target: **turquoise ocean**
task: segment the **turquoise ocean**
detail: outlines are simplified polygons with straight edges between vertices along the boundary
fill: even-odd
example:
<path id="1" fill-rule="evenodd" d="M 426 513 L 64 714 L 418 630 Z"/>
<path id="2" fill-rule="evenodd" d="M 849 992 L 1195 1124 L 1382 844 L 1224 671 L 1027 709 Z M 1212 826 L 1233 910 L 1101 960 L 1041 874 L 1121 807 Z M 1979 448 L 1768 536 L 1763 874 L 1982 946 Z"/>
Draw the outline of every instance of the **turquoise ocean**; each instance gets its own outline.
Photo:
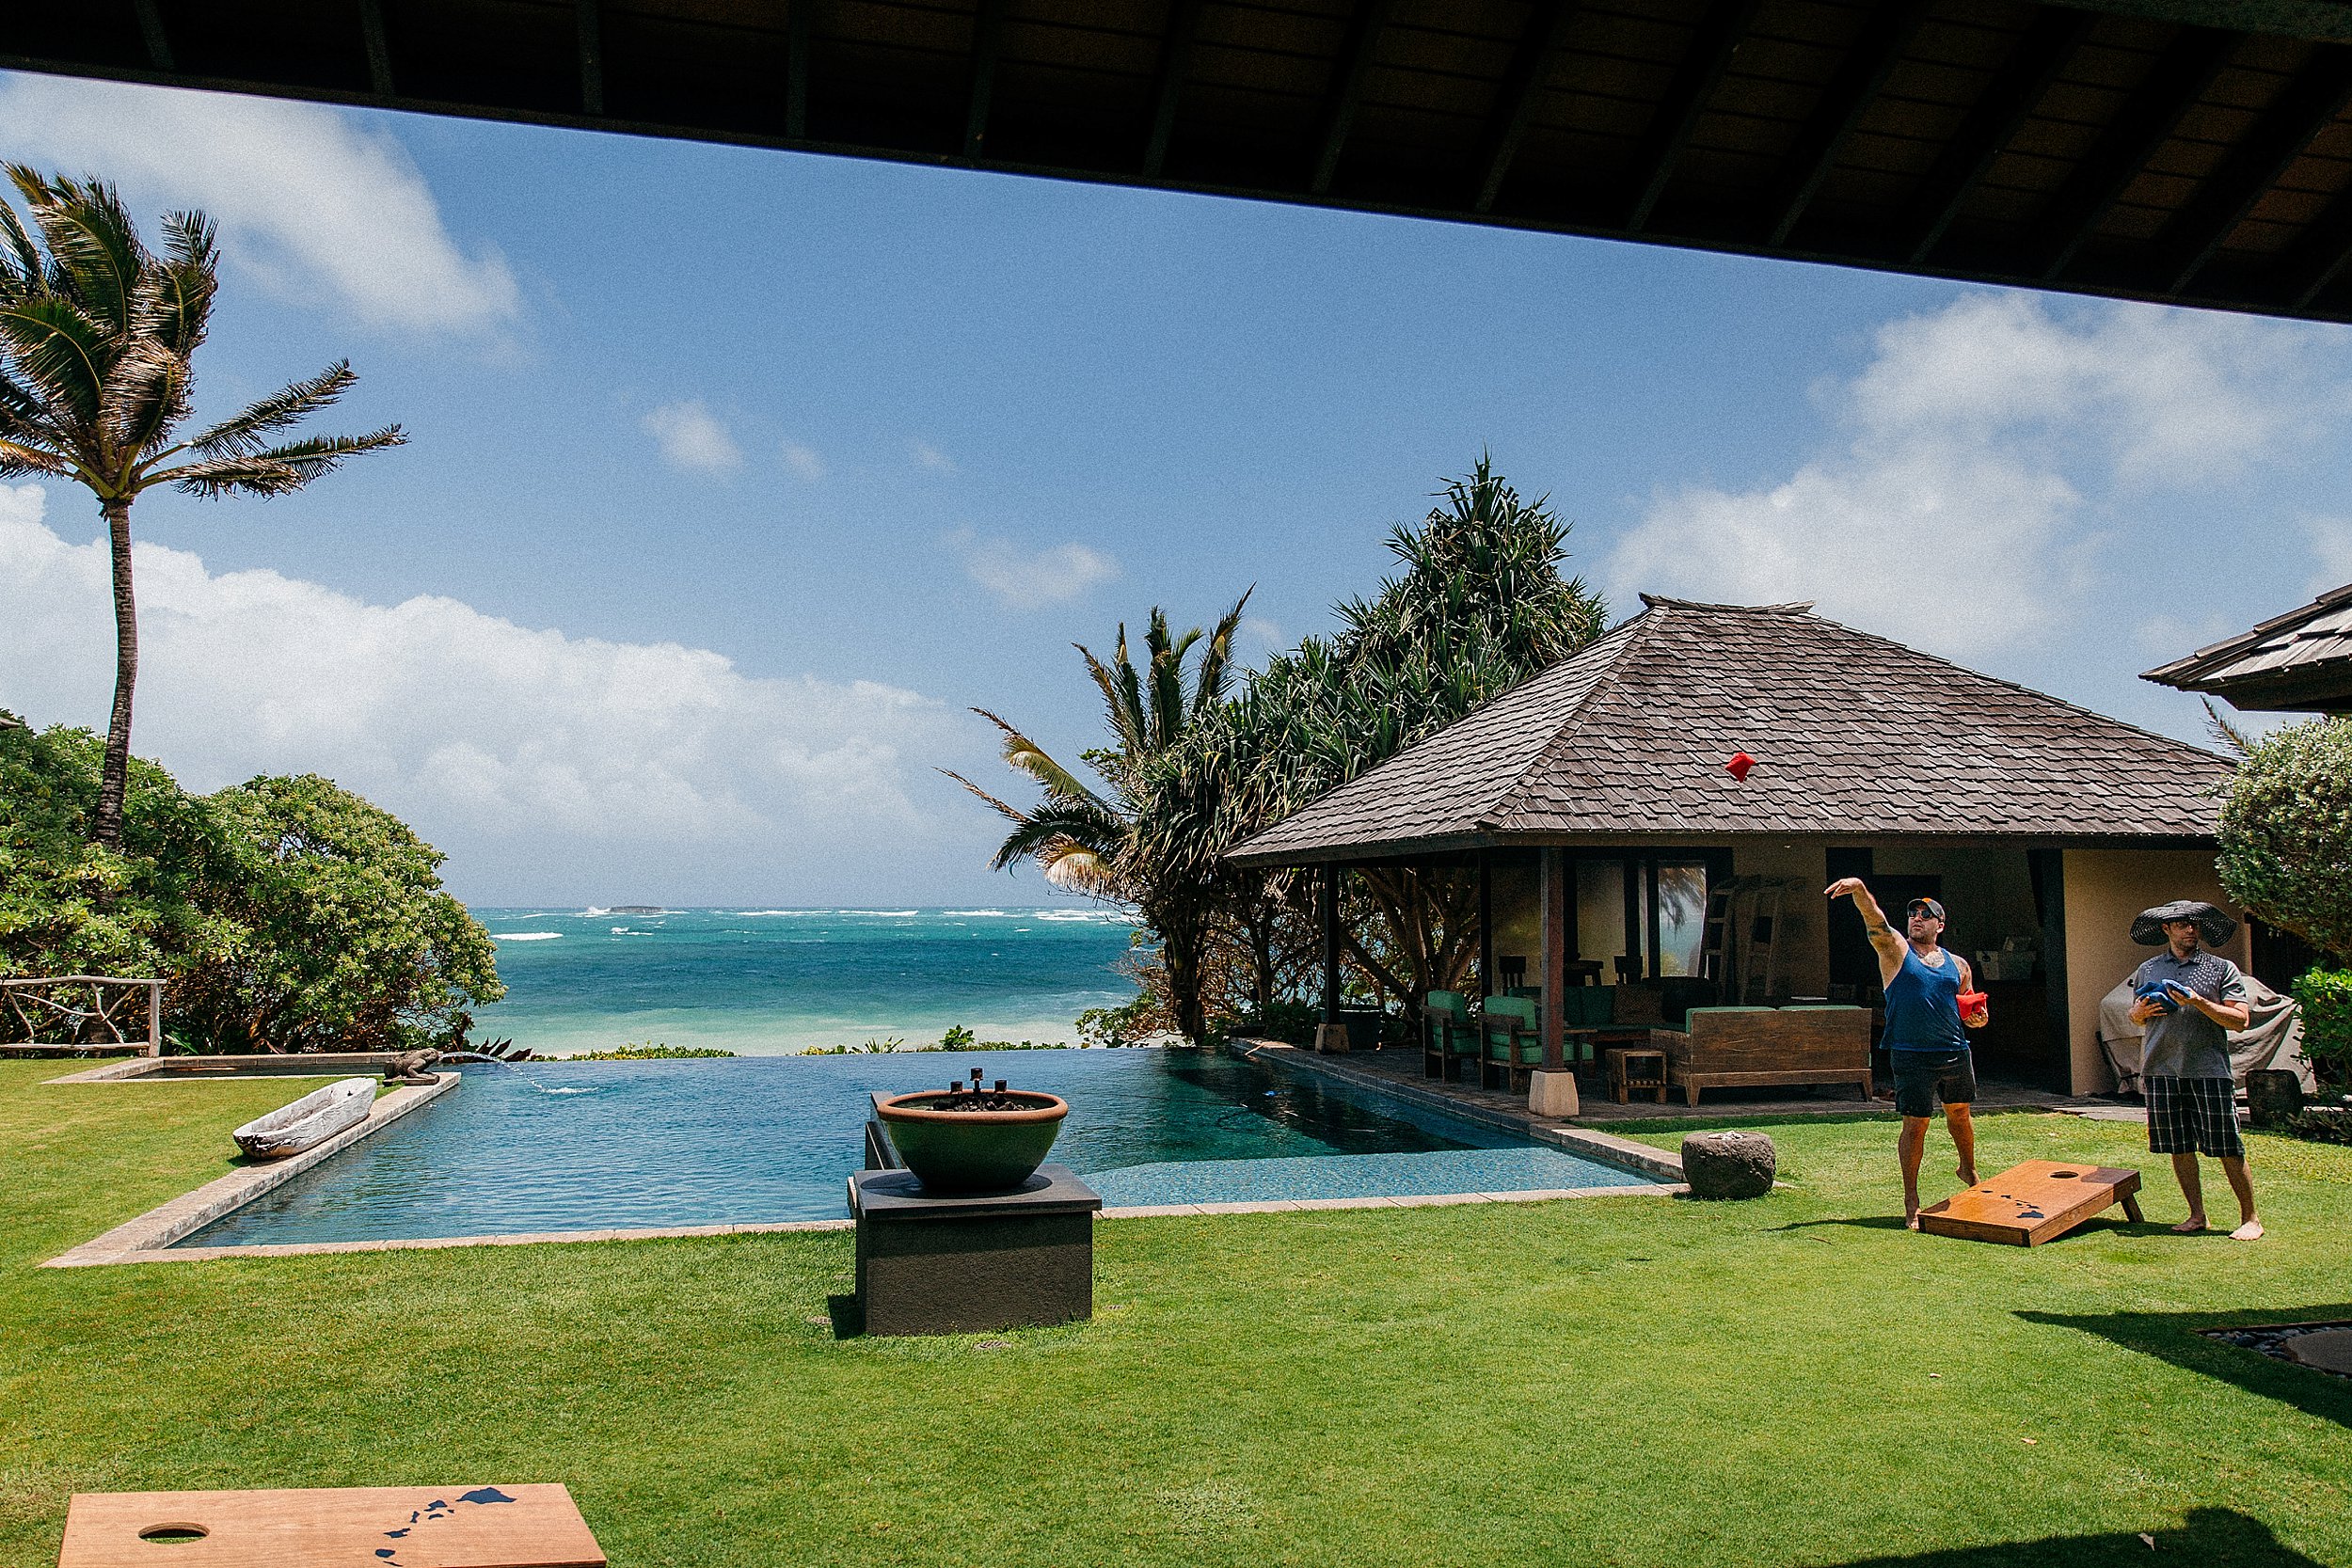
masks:
<path id="1" fill-rule="evenodd" d="M 1119 970 L 1136 927 L 1120 913 L 1085 907 L 864 910 L 691 909 L 660 911 L 478 907 L 472 911 L 494 936 L 508 999 L 477 1011 L 475 1039 L 508 1037 L 540 1054 L 560 1055 L 647 1043 L 723 1049 L 745 1055 L 795 1053 L 810 1048 L 899 1037 L 910 1047 L 936 1042 L 950 1026 L 968 1026 L 982 1039 L 1075 1042 L 1078 1012 L 1129 1002 L 1136 989 Z"/>

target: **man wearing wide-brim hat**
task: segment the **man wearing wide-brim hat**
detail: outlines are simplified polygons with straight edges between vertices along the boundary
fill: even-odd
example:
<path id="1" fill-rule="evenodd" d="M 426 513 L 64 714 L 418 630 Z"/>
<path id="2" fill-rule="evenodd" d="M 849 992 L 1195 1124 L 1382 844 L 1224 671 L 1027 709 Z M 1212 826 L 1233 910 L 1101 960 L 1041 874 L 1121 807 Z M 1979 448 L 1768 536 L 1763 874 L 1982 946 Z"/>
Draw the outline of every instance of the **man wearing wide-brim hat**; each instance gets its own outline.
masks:
<path id="1" fill-rule="evenodd" d="M 2188 1235 L 2207 1229 L 2198 1156 L 2217 1158 L 2241 1209 L 2241 1223 L 2233 1239 L 2254 1241 L 2263 1235 L 2237 1123 L 2228 1032 L 2248 1028 L 2251 1018 L 2244 977 L 2234 964 L 2200 945 L 2219 946 L 2233 936 L 2237 923 L 2207 901 L 2180 900 L 2142 911 L 2130 931 L 2135 943 L 2166 949 L 2142 963 L 2130 979 L 2135 997 L 2130 1016 L 2145 1029 L 2142 1072 L 2152 1152 L 2169 1154 L 2189 1214 L 2174 1230 Z"/>

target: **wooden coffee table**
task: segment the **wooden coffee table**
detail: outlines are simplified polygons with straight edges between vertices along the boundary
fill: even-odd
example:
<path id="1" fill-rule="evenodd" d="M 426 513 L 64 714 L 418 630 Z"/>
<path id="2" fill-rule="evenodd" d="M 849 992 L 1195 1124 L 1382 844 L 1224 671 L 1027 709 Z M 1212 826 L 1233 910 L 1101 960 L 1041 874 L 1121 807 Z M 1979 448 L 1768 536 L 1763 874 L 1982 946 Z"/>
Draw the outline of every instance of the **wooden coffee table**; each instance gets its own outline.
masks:
<path id="1" fill-rule="evenodd" d="M 2134 1224 L 2143 1219 L 2137 1197 L 2141 1180 L 2137 1170 L 2102 1167 L 2092 1164 L 2039 1160 L 2026 1162 L 1921 1211 L 1920 1229 L 1934 1234 L 2031 1246 L 2065 1233 L 2119 1203 Z"/>
<path id="2" fill-rule="evenodd" d="M 435 1489 L 415 1487 L 241 1491 L 75 1494 L 71 1502 L 58 1568 L 152 1568 L 167 1561 L 181 1568 L 605 1568 L 607 1560 L 562 1483 Z"/>

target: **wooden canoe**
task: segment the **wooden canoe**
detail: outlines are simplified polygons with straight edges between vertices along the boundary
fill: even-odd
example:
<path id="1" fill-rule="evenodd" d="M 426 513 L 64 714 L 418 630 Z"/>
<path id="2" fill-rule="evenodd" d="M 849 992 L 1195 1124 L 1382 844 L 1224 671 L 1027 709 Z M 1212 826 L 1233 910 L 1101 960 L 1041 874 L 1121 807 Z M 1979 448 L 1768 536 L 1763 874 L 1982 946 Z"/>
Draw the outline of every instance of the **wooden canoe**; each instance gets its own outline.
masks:
<path id="1" fill-rule="evenodd" d="M 246 1155 L 271 1160 L 300 1153 L 365 1120 L 373 1105 L 376 1085 L 373 1078 L 355 1077 L 336 1081 L 234 1130 L 230 1135 Z"/>

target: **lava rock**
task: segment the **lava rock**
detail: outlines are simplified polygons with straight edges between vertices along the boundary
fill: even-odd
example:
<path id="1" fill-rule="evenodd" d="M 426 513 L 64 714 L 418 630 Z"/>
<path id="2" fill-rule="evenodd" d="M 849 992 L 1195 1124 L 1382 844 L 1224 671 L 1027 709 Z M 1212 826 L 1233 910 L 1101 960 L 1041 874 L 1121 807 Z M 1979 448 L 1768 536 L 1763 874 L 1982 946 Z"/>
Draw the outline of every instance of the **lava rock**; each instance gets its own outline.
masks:
<path id="1" fill-rule="evenodd" d="M 1692 1197 L 1703 1199 L 1743 1199 L 1763 1196 L 1772 1190 L 1776 1171 L 1776 1150 L 1770 1136 L 1754 1132 L 1720 1131 L 1687 1134 L 1681 1148 L 1682 1164 Z"/>
<path id="2" fill-rule="evenodd" d="M 2299 1076 L 2292 1071 L 2274 1069 L 2254 1069 L 2246 1075 L 2246 1086 L 2251 1121 L 2257 1128 L 2277 1128 L 2304 1107 L 2305 1098 Z"/>

